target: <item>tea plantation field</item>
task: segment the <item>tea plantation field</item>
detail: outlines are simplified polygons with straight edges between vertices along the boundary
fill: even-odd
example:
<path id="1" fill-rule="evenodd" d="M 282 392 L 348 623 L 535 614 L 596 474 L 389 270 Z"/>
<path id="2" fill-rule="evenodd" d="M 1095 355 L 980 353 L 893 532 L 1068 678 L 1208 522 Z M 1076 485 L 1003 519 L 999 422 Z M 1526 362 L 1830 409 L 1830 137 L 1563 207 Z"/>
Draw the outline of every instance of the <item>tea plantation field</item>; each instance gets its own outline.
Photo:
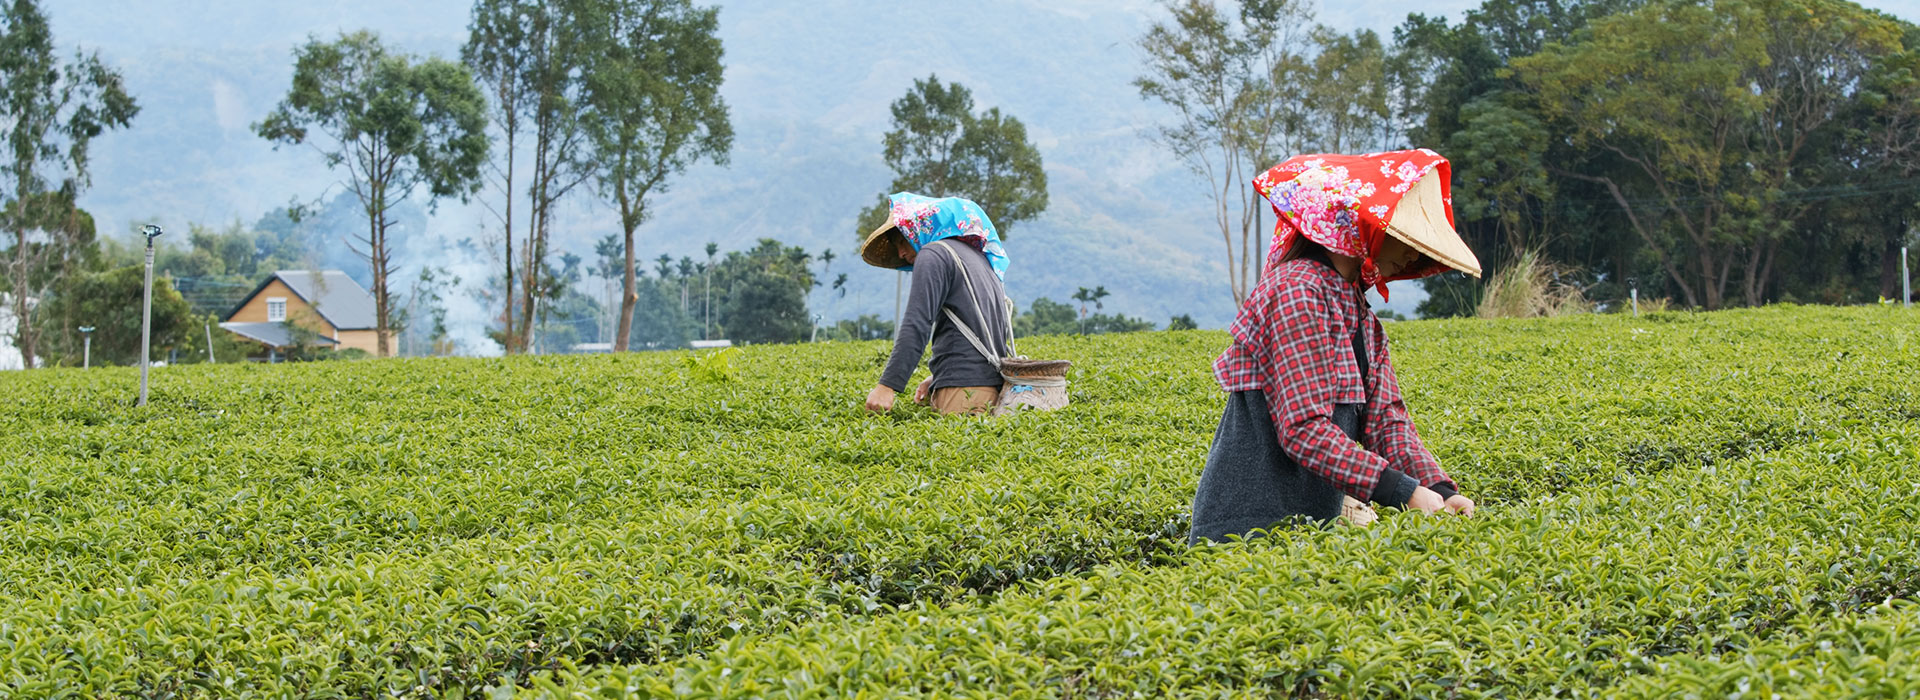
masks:
<path id="1" fill-rule="evenodd" d="M 1732 313 L 1397 323 L 1388 330 L 1408 401 L 1431 447 L 1481 509 L 1471 520 L 1389 512 L 1372 528 L 1293 531 L 1259 542 L 1187 549 L 1187 510 L 1223 400 L 1208 371 L 1226 336 L 1218 331 L 1030 339 L 1025 352 L 1075 360 L 1074 405 L 1053 414 L 945 420 L 917 408 L 877 417 L 858 408 L 884 360 L 882 343 L 746 348 L 725 361 L 661 354 L 159 368 L 150 407 L 132 409 L 133 370 L 41 371 L 0 375 L 0 697 L 1301 697 L 1914 697 L 1920 681 L 1920 311 L 1773 307 Z"/>

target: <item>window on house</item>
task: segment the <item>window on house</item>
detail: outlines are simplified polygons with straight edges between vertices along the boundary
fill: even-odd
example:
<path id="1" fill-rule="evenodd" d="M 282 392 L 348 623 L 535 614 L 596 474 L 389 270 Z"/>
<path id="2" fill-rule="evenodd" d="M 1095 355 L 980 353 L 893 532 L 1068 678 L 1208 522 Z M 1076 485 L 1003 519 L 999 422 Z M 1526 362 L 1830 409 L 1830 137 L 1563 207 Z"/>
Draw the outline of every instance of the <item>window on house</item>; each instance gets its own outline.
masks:
<path id="1" fill-rule="evenodd" d="M 269 322 L 284 322 L 286 319 L 286 299 L 276 297 L 267 299 L 267 313 Z"/>

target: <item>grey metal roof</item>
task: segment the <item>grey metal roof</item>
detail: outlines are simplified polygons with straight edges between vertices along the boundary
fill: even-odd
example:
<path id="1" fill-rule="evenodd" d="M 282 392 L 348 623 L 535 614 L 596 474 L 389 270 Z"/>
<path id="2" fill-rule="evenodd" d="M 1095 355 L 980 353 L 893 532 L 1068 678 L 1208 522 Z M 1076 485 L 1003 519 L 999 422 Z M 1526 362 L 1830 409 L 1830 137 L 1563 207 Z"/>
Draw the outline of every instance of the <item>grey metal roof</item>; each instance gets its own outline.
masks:
<path id="1" fill-rule="evenodd" d="M 344 272 L 336 270 L 317 271 L 297 270 L 284 270 L 275 272 L 273 277 L 281 280 L 338 330 L 374 329 L 377 325 L 376 303 L 372 295 Z"/>
<path id="2" fill-rule="evenodd" d="M 286 347 L 295 344 L 287 324 L 280 322 L 255 322 L 251 323 L 231 322 L 220 323 L 223 329 L 274 347 Z M 331 338 L 316 335 L 313 342 L 318 345 L 333 345 L 338 343 Z"/>

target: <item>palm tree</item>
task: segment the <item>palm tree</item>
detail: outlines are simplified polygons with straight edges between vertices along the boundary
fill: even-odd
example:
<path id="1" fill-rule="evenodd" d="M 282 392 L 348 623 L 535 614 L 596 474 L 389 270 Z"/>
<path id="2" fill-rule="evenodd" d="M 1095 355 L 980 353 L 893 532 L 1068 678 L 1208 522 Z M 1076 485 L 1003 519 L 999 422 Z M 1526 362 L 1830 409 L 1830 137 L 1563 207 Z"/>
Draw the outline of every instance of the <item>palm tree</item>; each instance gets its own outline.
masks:
<path id="1" fill-rule="evenodd" d="M 1071 298 L 1081 302 L 1080 312 L 1081 316 L 1082 334 L 1086 334 L 1087 330 L 1086 326 L 1087 312 L 1086 304 L 1091 303 L 1098 309 L 1104 309 L 1100 300 L 1111 294 L 1102 285 L 1090 290 L 1081 286 Z"/>

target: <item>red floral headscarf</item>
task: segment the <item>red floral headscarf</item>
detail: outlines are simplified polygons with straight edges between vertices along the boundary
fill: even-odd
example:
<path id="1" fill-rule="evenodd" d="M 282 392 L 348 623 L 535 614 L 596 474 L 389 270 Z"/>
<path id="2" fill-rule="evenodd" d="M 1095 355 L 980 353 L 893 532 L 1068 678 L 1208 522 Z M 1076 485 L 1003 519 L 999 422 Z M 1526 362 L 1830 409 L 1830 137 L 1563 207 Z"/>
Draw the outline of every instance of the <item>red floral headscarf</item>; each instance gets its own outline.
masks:
<path id="1" fill-rule="evenodd" d="M 1430 173 L 1439 177 L 1449 225 L 1453 223 L 1451 208 L 1450 164 L 1445 158 L 1427 148 L 1356 155 L 1320 154 L 1294 156 L 1253 179 L 1254 188 L 1271 203 L 1277 220 L 1268 260 L 1277 265 L 1293 242 L 1303 236 L 1335 253 L 1361 259 L 1361 283 L 1387 296 L 1387 281 L 1419 278 L 1448 270 L 1447 266 L 1427 256 L 1388 279 L 1381 279 L 1375 261 L 1394 211 L 1404 194 Z"/>

